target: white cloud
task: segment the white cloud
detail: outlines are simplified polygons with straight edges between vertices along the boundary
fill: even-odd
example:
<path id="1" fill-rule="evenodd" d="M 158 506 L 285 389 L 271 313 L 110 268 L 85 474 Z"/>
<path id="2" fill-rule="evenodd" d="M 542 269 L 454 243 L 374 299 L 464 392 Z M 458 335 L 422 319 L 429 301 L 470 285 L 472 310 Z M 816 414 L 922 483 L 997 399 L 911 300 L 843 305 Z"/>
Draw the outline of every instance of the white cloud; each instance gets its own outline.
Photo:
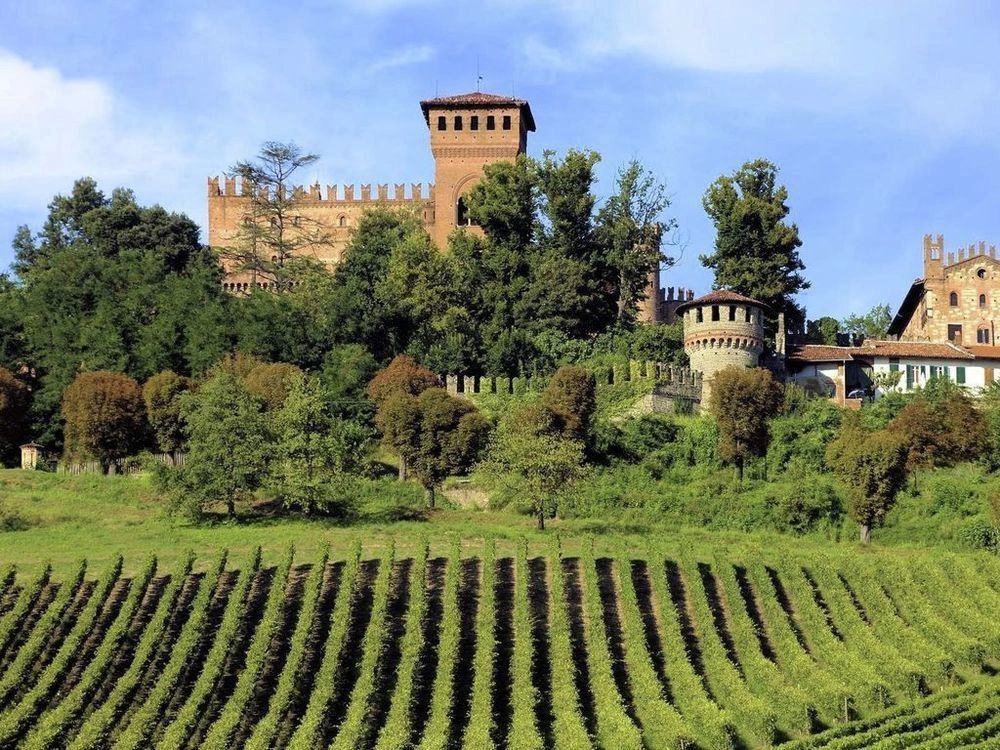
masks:
<path id="1" fill-rule="evenodd" d="M 435 56 L 436 50 L 430 44 L 408 46 L 383 59 L 377 61 L 369 68 L 373 72 L 417 64 L 429 61 Z"/>
<path id="2" fill-rule="evenodd" d="M 149 119 L 139 121 L 107 84 L 99 80 L 67 77 L 55 68 L 39 66 L 0 48 L 0 198 L 8 208 L 36 209 L 56 193 L 68 190 L 73 180 L 85 175 L 116 184 L 128 184 L 140 175 L 150 176 L 175 168 L 181 160 L 180 149 L 174 146 L 176 140 L 167 128 Z"/>

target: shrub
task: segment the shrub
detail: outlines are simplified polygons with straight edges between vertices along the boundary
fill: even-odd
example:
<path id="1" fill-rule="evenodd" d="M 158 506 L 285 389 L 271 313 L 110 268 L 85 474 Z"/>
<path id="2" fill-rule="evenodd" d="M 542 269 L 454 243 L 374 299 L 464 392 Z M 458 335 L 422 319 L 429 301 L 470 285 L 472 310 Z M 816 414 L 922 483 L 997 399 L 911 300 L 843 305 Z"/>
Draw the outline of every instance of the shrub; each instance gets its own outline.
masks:
<path id="1" fill-rule="evenodd" d="M 1000 529 L 985 518 L 977 517 L 968 520 L 957 529 L 956 537 L 964 544 L 972 548 L 986 550 L 993 552 L 1000 550 Z"/>
<path id="2" fill-rule="evenodd" d="M 97 459 L 106 473 L 114 460 L 127 456 L 142 447 L 146 434 L 145 406 L 140 387 L 136 381 L 121 373 L 99 371 L 80 374 L 67 388 L 63 396 L 62 412 L 65 423 L 66 454 L 73 459 Z"/>
<path id="3" fill-rule="evenodd" d="M 32 522 L 17 510 L 0 501 L 0 532 L 11 532 L 25 530 L 32 526 Z"/>

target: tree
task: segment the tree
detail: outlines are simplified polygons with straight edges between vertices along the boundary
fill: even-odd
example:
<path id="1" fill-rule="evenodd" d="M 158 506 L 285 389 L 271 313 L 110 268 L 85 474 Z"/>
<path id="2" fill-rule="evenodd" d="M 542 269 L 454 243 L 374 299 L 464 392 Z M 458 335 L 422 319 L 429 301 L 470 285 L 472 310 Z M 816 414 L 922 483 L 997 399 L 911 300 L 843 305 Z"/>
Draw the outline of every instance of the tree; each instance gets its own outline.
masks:
<path id="1" fill-rule="evenodd" d="M 389 365 L 378 372 L 369 384 L 367 390 L 368 396 L 378 407 L 391 396 L 400 393 L 416 396 L 429 388 L 439 386 L 439 377 L 428 369 L 420 365 L 410 356 L 403 354 L 396 356 Z"/>
<path id="2" fill-rule="evenodd" d="M 944 378 L 933 378 L 920 393 L 910 399 L 888 425 L 888 429 L 902 438 L 907 450 L 907 467 L 909 471 L 935 466 L 952 466 L 963 461 L 977 460 L 987 449 L 989 444 L 988 425 L 985 417 L 961 387 Z"/>
<path id="3" fill-rule="evenodd" d="M 807 321 L 807 337 L 810 343 L 834 346 L 838 344 L 838 336 L 841 326 L 838 320 L 829 316 L 824 316 L 816 320 Z"/>
<path id="4" fill-rule="evenodd" d="M 7 369 L 0 367 L 0 466 L 14 456 L 15 452 L 24 436 L 28 420 L 28 411 L 30 403 L 30 392 L 26 384 Z"/>
<path id="5" fill-rule="evenodd" d="M 33 436 L 53 448 L 61 444 L 62 429 L 57 415 L 64 390 L 80 371 L 118 371 L 142 381 L 167 368 L 186 376 L 202 371 L 232 346 L 226 322 L 232 299 L 221 291 L 217 259 L 199 241 L 199 227 L 186 216 L 169 212 L 159 206 L 141 206 L 131 191 L 117 188 L 107 197 L 90 178 L 76 181 L 70 194 L 53 198 L 43 229 L 34 237 L 25 227 L 15 239 L 17 279 L 15 301 L 21 328 L 16 341 L 18 360 L 33 371 Z M 0 310 L 8 301 L 4 293 Z"/>
<path id="6" fill-rule="evenodd" d="M 488 450 L 489 459 L 482 464 L 492 474 L 507 472 L 517 475 L 523 483 L 519 491 L 525 494 L 539 530 L 544 530 L 546 515 L 553 515 L 558 506 L 558 499 L 582 473 L 584 460 L 584 444 L 579 440 L 545 431 L 544 421 L 533 406 L 527 406 L 503 422 Z"/>
<path id="7" fill-rule="evenodd" d="M 159 449 L 169 454 L 173 460 L 182 447 L 184 439 L 184 423 L 181 412 L 181 396 L 193 388 L 193 381 L 170 370 L 164 370 L 145 382 L 142 391 L 148 421 Z"/>
<path id="8" fill-rule="evenodd" d="M 541 405 L 554 416 L 557 427 L 565 436 L 576 439 L 586 444 L 589 439 L 593 416 L 596 409 L 596 384 L 594 374 L 585 368 L 577 366 L 563 366 L 556 371 L 547 385 L 541 396 Z"/>
<path id="9" fill-rule="evenodd" d="M 244 380 L 247 391 L 261 401 L 266 411 L 272 412 L 280 409 L 288 395 L 295 380 L 304 375 L 300 368 L 292 364 L 284 362 L 274 363 L 263 363 L 253 368 L 246 376 Z"/>
<path id="10" fill-rule="evenodd" d="M 300 375 L 292 379 L 289 391 L 281 409 L 274 415 L 275 457 L 272 474 L 280 496 L 286 506 L 302 508 L 307 514 L 322 509 L 329 511 L 329 481 L 333 476 L 357 470 L 362 464 L 370 441 L 370 432 L 355 423 L 335 418 L 330 413 L 326 393 L 318 379 Z"/>
<path id="11" fill-rule="evenodd" d="M 860 526 L 860 540 L 862 544 L 870 544 L 871 529 L 882 524 L 906 481 L 907 448 L 901 436 L 889 430 L 865 431 L 854 416 L 846 419 L 836 440 L 831 443 L 827 452 L 827 463 L 847 486 L 850 502 L 850 513 Z"/>
<path id="12" fill-rule="evenodd" d="M 302 210 L 303 194 L 291 182 L 297 171 L 318 161 L 319 155 L 304 152 L 295 143 L 264 142 L 255 159 L 238 162 L 227 172 L 227 176 L 240 178 L 242 195 L 246 197 L 246 214 L 238 232 L 226 248 L 219 249 L 221 257 L 227 261 L 230 271 L 249 272 L 254 286 L 259 282 L 267 283 L 270 291 L 287 292 L 297 278 L 297 271 L 308 265 L 308 253 L 321 246 L 330 244 L 331 240 L 321 223 Z"/>
<path id="13" fill-rule="evenodd" d="M 485 443 L 489 432 L 489 423 L 469 401 L 451 396 L 441 388 L 429 388 L 416 397 L 405 393 L 396 393 L 385 402 L 380 410 L 383 433 L 405 460 L 407 465 L 426 491 L 428 507 L 435 508 L 435 490 L 448 475 L 468 470 L 477 458 Z"/>
<path id="14" fill-rule="evenodd" d="M 729 367 L 713 375 L 708 406 L 717 423 L 719 431 L 719 452 L 724 461 L 735 464 L 737 469 L 738 483 L 742 487 L 745 459 L 766 455 L 770 438 L 768 420 L 777 414 L 782 406 L 783 396 L 781 386 L 773 380 L 770 371 L 760 368 L 748 369 Z"/>
<path id="15" fill-rule="evenodd" d="M 885 339 L 892 320 L 892 315 L 888 304 L 880 304 L 874 306 L 866 313 L 860 315 L 852 314 L 843 320 L 843 330 L 858 339 Z"/>
<path id="16" fill-rule="evenodd" d="M 178 475 L 177 491 L 186 503 L 191 503 L 202 513 L 217 502 L 224 502 L 229 518 L 235 517 L 237 501 L 247 498 L 259 488 L 267 475 L 269 458 L 272 448 L 267 421 L 259 401 L 250 395 L 242 381 L 229 373 L 221 372 L 210 379 L 197 391 L 185 395 L 182 400 L 182 412 L 188 429 L 188 448 L 185 462 Z"/>
<path id="17" fill-rule="evenodd" d="M 670 204 L 665 185 L 660 182 L 635 159 L 618 171 L 615 191 L 598 213 L 598 233 L 610 268 L 614 274 L 613 280 L 616 291 L 616 319 L 619 324 L 633 322 L 640 302 L 645 298 L 651 271 L 658 271 L 664 266 L 669 267 L 675 261 L 663 253 L 663 241 L 677 226 L 676 219 L 661 217 Z"/>
<path id="18" fill-rule="evenodd" d="M 72 459 L 97 459 L 105 473 L 111 469 L 113 462 L 136 452 L 145 442 L 146 429 L 145 408 L 141 389 L 136 381 L 122 373 L 98 371 L 82 373 L 66 389 L 62 402 L 62 416 L 65 423 L 65 446 L 67 456 Z"/>
<path id="19" fill-rule="evenodd" d="M 709 187 L 703 198 L 703 206 L 717 228 L 714 252 L 700 257 L 702 264 L 715 271 L 714 288 L 728 288 L 766 303 L 774 314 L 784 312 L 791 323 L 801 323 L 801 311 L 794 300 L 795 294 L 810 287 L 800 272 L 805 270 L 797 249 L 802 245 L 796 225 L 785 222 L 789 213 L 787 188 L 776 183 L 778 168 L 767 160 L 760 159 L 745 163 L 735 174 L 721 176 Z"/>
<path id="20" fill-rule="evenodd" d="M 372 414 L 371 403 L 366 397 L 365 390 L 378 369 L 378 364 L 369 351 L 361 344 L 345 344 L 332 347 L 325 356 L 319 375 L 334 413 L 346 418 L 363 419 L 370 423 Z"/>

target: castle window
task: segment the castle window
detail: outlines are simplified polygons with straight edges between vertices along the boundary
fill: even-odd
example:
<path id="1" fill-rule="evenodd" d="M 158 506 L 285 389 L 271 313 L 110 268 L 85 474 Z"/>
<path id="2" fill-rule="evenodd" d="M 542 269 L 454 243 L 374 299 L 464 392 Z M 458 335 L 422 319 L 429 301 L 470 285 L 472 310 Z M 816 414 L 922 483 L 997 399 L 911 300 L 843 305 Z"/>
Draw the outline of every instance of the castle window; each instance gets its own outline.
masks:
<path id="1" fill-rule="evenodd" d="M 728 320 L 732 322 L 736 320 L 736 307 L 733 305 L 729 305 L 729 313 Z"/>
<path id="2" fill-rule="evenodd" d="M 957 307 L 959 303 L 959 298 L 957 292 L 951 292 L 949 296 L 949 305 L 953 307 Z"/>
<path id="3" fill-rule="evenodd" d="M 461 226 L 477 226 L 476 222 L 472 220 L 468 213 L 468 208 L 463 197 L 459 197 L 456 206 L 456 225 Z"/>
<path id="4" fill-rule="evenodd" d="M 454 118 L 454 130 L 459 131 L 463 129 L 462 116 L 456 115 Z"/>
<path id="5" fill-rule="evenodd" d="M 987 299 L 985 294 L 980 294 L 979 297 L 979 307 L 983 308 L 987 306 Z"/>
<path id="6" fill-rule="evenodd" d="M 447 120 L 446 116 L 438 116 L 438 121 L 437 128 L 440 132 L 446 130 L 446 126 Z"/>
<path id="7" fill-rule="evenodd" d="M 700 323 L 704 322 L 703 308 L 699 307 L 696 311 L 696 323 Z"/>
<path id="8" fill-rule="evenodd" d="M 474 115 L 470 117 L 470 130 L 475 131 L 479 129 L 479 117 Z"/>
<path id="9" fill-rule="evenodd" d="M 347 218 L 344 214 L 339 217 L 338 223 L 340 227 L 346 227 L 348 222 L 347 223 Z"/>
<path id="10" fill-rule="evenodd" d="M 977 331 L 977 344 L 990 344 L 990 332 L 988 328 L 979 328 Z"/>
<path id="11" fill-rule="evenodd" d="M 504 115 L 502 119 L 502 130 L 511 130 L 511 115 Z"/>
<path id="12" fill-rule="evenodd" d="M 486 130 L 495 130 L 495 116 L 491 115 L 488 115 L 486 121 Z"/>
<path id="13" fill-rule="evenodd" d="M 712 316 L 711 318 L 714 323 L 720 320 L 720 313 L 718 305 L 712 305 Z"/>
<path id="14" fill-rule="evenodd" d="M 981 279 L 985 279 L 986 277 L 986 270 L 985 268 L 981 268 L 977 270 L 977 277 Z"/>
<path id="15" fill-rule="evenodd" d="M 958 344 L 962 344 L 962 326 L 959 324 L 949 324 L 947 328 L 948 341 Z"/>

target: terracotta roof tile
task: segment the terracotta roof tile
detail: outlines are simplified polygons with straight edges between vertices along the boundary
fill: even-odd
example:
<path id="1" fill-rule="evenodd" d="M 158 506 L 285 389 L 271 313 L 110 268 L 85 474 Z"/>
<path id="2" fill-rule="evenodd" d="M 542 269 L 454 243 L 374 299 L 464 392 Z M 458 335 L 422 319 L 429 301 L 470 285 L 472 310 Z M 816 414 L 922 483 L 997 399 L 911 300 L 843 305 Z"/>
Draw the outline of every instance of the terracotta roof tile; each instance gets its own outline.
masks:
<path id="1" fill-rule="evenodd" d="M 870 340 L 864 342 L 862 346 L 853 348 L 853 355 L 858 356 L 869 357 L 873 356 L 890 357 L 911 357 L 935 359 L 974 359 L 973 355 L 963 348 L 950 343 L 938 342 L 915 342 Z"/>
<path id="2" fill-rule="evenodd" d="M 992 359 L 1000 359 L 1000 346 L 978 345 L 969 345 L 964 347 L 968 351 L 977 358 Z"/>
<path id="3" fill-rule="evenodd" d="M 428 110 L 432 107 L 457 108 L 468 108 L 484 106 L 507 106 L 519 108 L 523 114 L 527 130 L 535 132 L 535 124 L 529 104 L 526 100 L 483 92 L 471 92 L 463 94 L 439 97 L 419 102 L 425 118 L 429 122 Z"/>
<path id="4" fill-rule="evenodd" d="M 801 346 L 790 347 L 787 354 L 787 358 L 794 361 L 811 362 L 838 362 L 852 360 L 856 347 L 843 347 L 827 345 L 799 345 Z"/>
<path id="5" fill-rule="evenodd" d="M 730 290 L 723 289 L 711 292 L 677 306 L 676 311 L 679 312 L 686 308 L 706 304 L 721 303 L 736 303 L 751 304 L 769 310 L 769 306 L 761 302 Z"/>

